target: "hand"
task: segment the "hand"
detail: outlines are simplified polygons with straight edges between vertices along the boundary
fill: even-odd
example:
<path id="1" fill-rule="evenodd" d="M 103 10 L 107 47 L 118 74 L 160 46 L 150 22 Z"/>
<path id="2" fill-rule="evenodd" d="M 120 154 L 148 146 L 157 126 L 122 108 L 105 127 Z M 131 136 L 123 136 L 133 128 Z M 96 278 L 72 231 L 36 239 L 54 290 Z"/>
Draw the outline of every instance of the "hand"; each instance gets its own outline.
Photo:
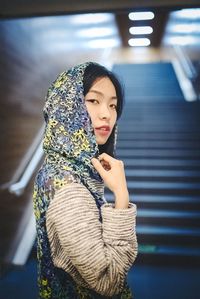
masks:
<path id="1" fill-rule="evenodd" d="M 105 153 L 99 155 L 98 159 L 94 158 L 91 159 L 91 162 L 102 178 L 106 186 L 116 195 L 120 194 L 121 195 L 124 193 L 126 195 L 128 191 L 127 188 L 126 178 L 125 176 L 124 165 L 123 161 L 119 160 L 116 159 Z"/>

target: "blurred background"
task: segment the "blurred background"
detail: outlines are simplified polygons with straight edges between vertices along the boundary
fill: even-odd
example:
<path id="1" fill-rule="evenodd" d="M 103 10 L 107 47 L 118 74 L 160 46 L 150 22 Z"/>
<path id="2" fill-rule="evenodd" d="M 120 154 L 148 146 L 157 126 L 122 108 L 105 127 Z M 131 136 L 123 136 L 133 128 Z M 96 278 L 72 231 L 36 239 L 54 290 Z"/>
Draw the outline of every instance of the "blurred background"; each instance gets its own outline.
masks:
<path id="1" fill-rule="evenodd" d="M 34 176 L 43 159 L 42 146 L 43 121 L 42 108 L 48 87 L 58 74 L 72 66 L 87 61 L 97 61 L 117 73 L 125 88 L 126 103 L 123 116 L 119 122 L 119 128 L 117 156 L 124 161 L 131 201 L 137 204 L 137 233 L 139 245 L 138 258 L 128 274 L 128 280 L 136 299 L 198 299 L 200 292 L 200 57 L 200 1 L 156 0 L 124 1 L 83 1 L 11 0 L 6 2 L 0 1 L 0 188 L 0 299 L 37 299 L 37 281 L 35 231 L 35 223 L 32 207 L 32 193 Z M 106 199 L 113 202 L 113 196 L 106 189 Z"/>

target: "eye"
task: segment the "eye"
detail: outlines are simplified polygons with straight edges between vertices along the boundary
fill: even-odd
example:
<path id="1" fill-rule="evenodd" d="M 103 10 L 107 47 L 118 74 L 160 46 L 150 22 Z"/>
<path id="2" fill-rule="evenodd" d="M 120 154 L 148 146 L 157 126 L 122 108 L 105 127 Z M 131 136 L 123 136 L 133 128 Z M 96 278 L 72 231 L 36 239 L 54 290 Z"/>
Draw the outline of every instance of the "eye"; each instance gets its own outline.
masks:
<path id="1" fill-rule="evenodd" d="M 111 104 L 110 107 L 116 110 L 117 110 L 117 105 L 113 104 Z"/>
<path id="2" fill-rule="evenodd" d="M 95 99 L 87 99 L 86 101 L 88 102 L 95 103 L 95 104 L 99 102 Z"/>

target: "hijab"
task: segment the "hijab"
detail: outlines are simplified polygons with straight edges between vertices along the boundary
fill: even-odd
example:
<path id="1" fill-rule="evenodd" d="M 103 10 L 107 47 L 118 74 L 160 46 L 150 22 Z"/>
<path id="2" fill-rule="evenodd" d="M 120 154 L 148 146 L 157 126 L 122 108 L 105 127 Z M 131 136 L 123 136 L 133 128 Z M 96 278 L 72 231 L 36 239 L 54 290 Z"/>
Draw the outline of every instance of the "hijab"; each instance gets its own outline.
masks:
<path id="1" fill-rule="evenodd" d="M 83 79 L 85 68 L 93 63 L 89 62 L 74 67 L 67 71 L 60 74 L 53 84 L 49 87 L 43 111 L 46 124 L 43 147 L 47 158 L 47 162 L 49 165 L 49 170 L 56 179 L 53 184 L 59 187 L 59 186 L 63 186 L 69 177 L 74 180 L 72 181 L 80 182 L 90 191 L 94 198 L 99 209 L 105 201 L 103 196 L 104 190 L 104 184 L 102 179 L 92 164 L 91 159 L 99 156 L 99 148 L 95 136 L 90 117 L 87 111 L 84 98 L 84 92 Z M 115 149 L 117 134 L 117 125 L 115 127 L 114 150 Z"/>
<path id="2" fill-rule="evenodd" d="M 66 272 L 57 269 L 52 262 L 50 246 L 46 229 L 46 212 L 50 203 L 54 196 L 56 190 L 71 182 L 81 183 L 89 190 L 92 195 L 99 210 L 99 220 L 102 221 L 100 209 L 101 205 L 105 202 L 104 195 L 104 184 L 102 179 L 90 161 L 92 157 L 98 157 L 99 151 L 91 121 L 85 105 L 83 80 L 85 71 L 88 65 L 93 63 L 87 62 L 62 73 L 58 77 L 52 84 L 48 90 L 43 111 L 46 124 L 44 135 L 43 147 L 45 154 L 45 159 L 35 179 L 33 199 L 34 205 L 34 210 L 36 219 L 37 239 L 38 278 L 40 298 L 56 299 L 77 298 L 77 287 Z M 84 295 L 80 298 L 104 298 L 99 295 L 98 297 L 89 294 L 90 290 L 83 290 Z M 114 149 L 115 151 L 116 138 L 117 134 L 115 125 Z"/>

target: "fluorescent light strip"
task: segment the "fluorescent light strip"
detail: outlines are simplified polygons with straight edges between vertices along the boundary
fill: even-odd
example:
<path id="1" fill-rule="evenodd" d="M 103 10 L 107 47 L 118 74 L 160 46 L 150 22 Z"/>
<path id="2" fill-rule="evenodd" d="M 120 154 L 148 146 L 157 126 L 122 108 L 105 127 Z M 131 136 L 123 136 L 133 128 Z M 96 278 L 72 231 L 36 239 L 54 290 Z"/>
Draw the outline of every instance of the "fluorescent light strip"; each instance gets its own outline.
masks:
<path id="1" fill-rule="evenodd" d="M 200 19 L 200 8 L 193 8 L 189 9 L 182 9 L 177 11 L 171 12 L 170 16 L 174 17 L 172 18 L 185 19 Z"/>
<path id="2" fill-rule="evenodd" d="M 198 23 L 186 23 L 184 24 L 169 24 L 167 27 L 167 32 L 170 33 L 177 33 L 182 34 L 180 33 L 191 34 L 196 34 L 200 33 L 200 24 Z"/>
<path id="3" fill-rule="evenodd" d="M 190 36 L 179 36 L 175 35 L 177 36 L 168 36 L 164 39 L 164 43 L 170 45 L 179 45 L 183 46 L 190 45 L 200 45 L 200 37 Z"/>
<path id="4" fill-rule="evenodd" d="M 87 14 L 82 14 L 70 16 L 70 18 L 69 19 L 71 24 L 77 24 L 81 25 L 86 24 L 93 24 L 102 23 L 110 21 L 114 21 L 114 15 L 111 13 L 89 13 Z"/>
<path id="5" fill-rule="evenodd" d="M 114 27 L 95 27 L 93 28 L 81 29 L 77 31 L 76 35 L 77 37 L 86 38 L 104 37 L 113 35 L 117 34 L 117 33 Z"/>
<path id="6" fill-rule="evenodd" d="M 130 27 L 129 30 L 130 34 L 136 35 L 147 34 L 151 34 L 153 32 L 153 28 L 150 26 L 139 26 L 135 27 Z"/>
<path id="7" fill-rule="evenodd" d="M 120 46 L 120 42 L 119 39 L 115 38 L 106 38 L 108 39 L 104 38 L 106 39 L 96 39 L 89 41 L 87 41 L 87 47 L 92 48 L 100 48 L 115 47 Z"/>
<path id="8" fill-rule="evenodd" d="M 154 14 L 154 13 L 150 11 L 145 11 L 147 12 L 133 12 L 129 13 L 128 17 L 129 17 L 130 20 L 149 20 L 153 19 L 155 15 Z"/>
<path id="9" fill-rule="evenodd" d="M 133 47 L 136 46 L 149 46 L 151 42 L 150 41 L 148 38 L 131 38 L 130 40 L 129 38 L 128 44 Z"/>

